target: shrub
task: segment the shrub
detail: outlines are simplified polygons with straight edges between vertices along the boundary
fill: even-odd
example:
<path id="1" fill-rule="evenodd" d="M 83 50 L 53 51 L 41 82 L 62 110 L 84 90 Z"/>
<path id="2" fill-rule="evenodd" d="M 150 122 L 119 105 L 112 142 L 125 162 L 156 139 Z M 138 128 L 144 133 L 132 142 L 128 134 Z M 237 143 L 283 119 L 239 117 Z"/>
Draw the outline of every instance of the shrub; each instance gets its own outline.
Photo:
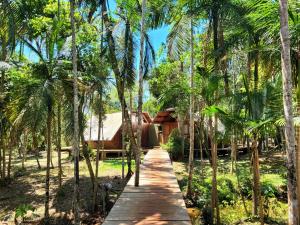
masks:
<path id="1" fill-rule="evenodd" d="M 36 210 L 35 209 L 32 205 L 27 204 L 24 204 L 20 205 L 16 208 L 15 213 L 15 223 L 19 217 L 20 219 L 21 217 L 22 222 L 23 222 L 26 216 L 27 212 L 32 211 L 32 212 Z"/>
<path id="2" fill-rule="evenodd" d="M 252 194 L 252 183 L 251 179 L 245 176 L 243 176 L 240 178 L 240 182 L 241 190 L 240 190 L 242 195 L 248 198 L 251 198 Z"/>
<path id="3" fill-rule="evenodd" d="M 26 171 L 26 168 L 18 167 L 17 167 L 14 173 L 14 176 L 15 178 L 24 176 L 29 173 Z"/>
<path id="4" fill-rule="evenodd" d="M 182 136 L 181 138 L 179 130 L 180 129 L 177 128 L 173 129 L 169 137 L 168 141 L 166 145 L 167 150 L 170 154 L 172 158 L 172 159 L 177 160 L 181 157 L 182 157 Z"/>
<path id="5" fill-rule="evenodd" d="M 223 204 L 229 204 L 229 205 L 233 204 L 236 200 L 236 195 L 237 195 L 232 181 L 230 179 L 226 178 L 219 178 L 218 181 L 218 194 L 219 202 Z"/>

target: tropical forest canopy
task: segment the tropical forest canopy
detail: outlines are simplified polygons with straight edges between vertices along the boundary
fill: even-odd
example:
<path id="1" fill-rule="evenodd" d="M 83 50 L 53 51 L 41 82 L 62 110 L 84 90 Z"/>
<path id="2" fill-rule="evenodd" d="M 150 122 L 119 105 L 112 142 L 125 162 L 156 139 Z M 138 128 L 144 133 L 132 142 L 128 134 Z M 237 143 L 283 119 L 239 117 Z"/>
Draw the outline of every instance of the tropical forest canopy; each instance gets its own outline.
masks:
<path id="1" fill-rule="evenodd" d="M 107 180 L 102 177 L 111 176 L 105 172 L 116 166 L 122 181 L 128 179 L 135 170 L 135 185 L 139 185 L 139 167 L 141 159 L 142 112 L 148 112 L 153 118 L 159 111 L 172 110 L 172 116 L 178 120 L 178 129 L 173 129 L 167 143 L 161 146 L 170 152 L 176 162 L 174 168 L 188 206 L 201 211 L 193 220 L 195 224 L 242 224 L 246 223 L 289 224 L 299 224 L 300 186 L 300 149 L 299 127 L 300 123 L 300 2 L 295 0 L 286 1 L 256 0 L 125 0 L 1 0 L 0 5 L 0 197 L 0 224 L 8 213 L 14 212 L 16 220 L 24 219 L 27 211 L 33 211 L 42 204 L 38 219 L 51 224 L 52 210 L 57 203 L 52 199 L 70 195 L 70 203 L 62 209 L 75 224 L 85 219 L 83 213 L 97 213 L 98 218 L 104 218 L 109 208 L 109 194 L 99 202 L 97 193 L 102 193 Z M 107 113 L 122 112 L 122 147 L 124 155 L 113 162 L 99 159 L 102 121 Z M 23 178 L 34 179 L 39 176 L 43 176 L 35 182 L 41 185 L 40 190 L 45 196 L 34 203 L 8 197 L 1 198 L 1 192 L 5 193 L 9 185 L 24 184 Z M 97 116 L 99 122 L 97 150 L 87 146 L 84 133 L 92 115 Z M 131 112 L 138 112 L 138 129 L 134 130 Z M 87 190 L 81 190 L 81 183 L 85 177 L 89 178 Z M 90 201 L 83 206 L 81 197 L 89 194 Z M 61 151 L 69 146 L 70 156 Z M 65 164 L 73 171 L 67 174 Z M 224 157 L 219 154 L 227 149 Z M 85 224 L 95 224 L 89 221 Z"/>

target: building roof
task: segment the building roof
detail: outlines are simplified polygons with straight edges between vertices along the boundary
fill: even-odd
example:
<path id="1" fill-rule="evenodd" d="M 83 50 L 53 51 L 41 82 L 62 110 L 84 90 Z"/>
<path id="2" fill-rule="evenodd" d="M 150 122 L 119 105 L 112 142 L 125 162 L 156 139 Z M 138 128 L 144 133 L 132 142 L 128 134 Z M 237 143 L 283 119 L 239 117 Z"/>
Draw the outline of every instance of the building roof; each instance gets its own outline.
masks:
<path id="1" fill-rule="evenodd" d="M 108 141 L 112 140 L 115 135 L 121 127 L 122 123 L 122 113 L 120 112 L 115 112 L 117 113 L 106 114 L 104 119 L 103 122 L 103 139 L 101 133 L 101 140 L 105 140 Z M 85 139 L 85 140 L 92 141 L 97 141 L 98 139 L 98 125 L 99 119 L 98 121 L 98 116 L 92 115 L 88 121 L 87 122 L 87 126 L 84 133 Z"/>
<path id="2" fill-rule="evenodd" d="M 161 111 L 160 113 L 159 111 L 153 120 L 153 123 L 157 123 L 158 124 L 166 122 L 175 122 L 177 121 L 175 117 L 172 116 L 173 111 Z"/>
<path id="3" fill-rule="evenodd" d="M 103 134 L 104 138 L 102 138 L 102 133 L 101 136 L 101 140 L 107 141 L 111 141 L 114 137 L 122 125 L 122 113 L 120 112 L 115 112 L 117 113 L 106 114 L 104 119 L 103 122 Z M 97 141 L 98 139 L 98 116 L 94 115 L 93 115 L 88 119 L 87 124 L 87 126 L 84 132 L 84 136 L 86 141 Z M 147 112 L 143 112 L 143 118 L 144 122 L 151 123 L 152 121 L 151 117 L 150 116 Z M 135 118 L 132 118 L 133 122 L 137 121 L 137 117 L 135 112 L 131 113 L 133 114 Z"/>

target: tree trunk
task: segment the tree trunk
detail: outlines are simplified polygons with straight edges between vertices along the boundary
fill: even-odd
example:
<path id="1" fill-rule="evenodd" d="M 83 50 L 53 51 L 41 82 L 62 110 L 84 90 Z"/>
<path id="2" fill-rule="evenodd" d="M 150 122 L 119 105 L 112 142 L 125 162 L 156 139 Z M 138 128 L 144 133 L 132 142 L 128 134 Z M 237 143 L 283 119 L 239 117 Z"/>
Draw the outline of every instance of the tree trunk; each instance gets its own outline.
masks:
<path id="1" fill-rule="evenodd" d="M 125 175 L 125 155 L 126 147 L 125 138 L 126 130 L 124 116 L 124 112 L 125 110 L 122 106 L 122 178 L 124 181 Z M 125 105 L 124 103 L 123 105 Z M 124 99 L 125 101 L 125 98 Z"/>
<path id="2" fill-rule="evenodd" d="M 235 130 L 233 131 L 234 133 L 231 138 L 231 173 L 232 175 L 235 171 L 236 166 L 237 150 L 237 139 L 235 134 Z"/>
<path id="3" fill-rule="evenodd" d="M 37 163 L 38 168 L 40 171 L 41 167 L 39 160 L 39 153 L 38 144 L 37 140 L 36 133 L 34 130 L 32 133 L 32 145 L 35 156 Z"/>
<path id="4" fill-rule="evenodd" d="M 45 209 L 44 216 L 46 220 L 46 224 L 48 222 L 49 218 L 49 202 L 50 196 L 49 192 L 50 186 L 50 162 L 51 144 L 51 129 L 52 115 L 52 111 L 51 106 L 48 106 L 47 125 L 47 157 L 46 172 L 45 191 Z"/>
<path id="5" fill-rule="evenodd" d="M 79 106 L 78 99 L 78 95 L 77 72 L 77 62 L 76 39 L 76 32 L 74 12 L 75 10 L 75 0 L 70 0 L 70 16 L 72 32 L 72 56 L 73 74 L 73 78 L 74 110 L 74 131 L 73 144 L 74 166 L 74 185 L 73 202 L 74 224 L 76 225 L 80 225 L 80 216 L 79 205 L 80 201 L 79 196 L 79 131 L 78 104 Z"/>
<path id="6" fill-rule="evenodd" d="M 180 112 L 178 115 L 178 127 L 181 139 L 181 153 L 180 157 L 182 161 L 184 158 L 184 117 Z"/>
<path id="7" fill-rule="evenodd" d="M 132 156 L 132 146 L 131 141 L 128 147 L 127 158 L 127 173 L 126 177 L 129 178 L 132 174 L 133 173 L 131 164 Z M 130 121 L 132 121 L 133 104 L 132 91 L 131 89 L 130 92 L 130 98 L 129 103 L 130 117 Z"/>
<path id="8" fill-rule="evenodd" d="M 1 139 L 2 155 L 2 178 L 4 179 L 6 175 L 6 152 L 5 147 L 3 134 L 2 133 Z M 0 150 L 1 152 L 1 148 Z"/>
<path id="9" fill-rule="evenodd" d="M 187 192 L 187 196 L 191 197 L 192 193 L 192 182 L 193 178 L 194 160 L 194 89 L 194 42 L 193 20 L 191 18 L 190 24 L 191 28 L 190 32 L 191 37 L 191 41 L 190 45 L 191 49 L 191 54 L 190 58 L 191 62 L 191 66 L 190 71 L 191 71 L 190 80 L 190 86 L 191 92 L 190 96 L 189 123 L 190 146 L 189 154 L 188 173 L 188 181 Z"/>
<path id="10" fill-rule="evenodd" d="M 117 61 L 115 42 L 112 33 L 112 22 L 109 17 L 107 12 L 107 8 L 106 1 L 102 1 L 102 7 L 103 20 L 106 27 L 107 43 L 108 41 L 109 51 L 109 60 L 111 64 L 113 72 L 114 72 L 116 81 L 116 86 L 118 94 L 118 97 L 121 104 L 125 104 L 124 109 L 125 107 L 125 112 L 124 116 L 128 133 L 130 139 L 131 145 L 136 156 L 138 149 L 138 148 L 134 134 L 130 117 L 127 108 L 126 103 L 124 103 L 123 98 L 124 94 L 122 90 L 122 76 L 120 70 L 118 66 L 118 59 Z"/>
<path id="11" fill-rule="evenodd" d="M 146 0 L 142 0 L 142 12 L 141 23 L 140 44 L 140 52 L 139 73 L 139 80 L 138 101 L 138 121 L 137 138 L 138 150 L 136 156 L 136 161 L 135 182 L 135 186 L 139 186 L 140 163 L 140 154 L 142 147 L 142 132 L 143 116 L 142 112 L 143 98 L 143 81 L 144 69 L 143 65 L 144 59 L 144 42 L 145 36 L 144 38 L 145 26 L 145 16 L 146 4 Z"/>
<path id="12" fill-rule="evenodd" d="M 201 115 L 200 119 L 200 123 L 199 138 L 199 142 L 200 158 L 200 175 L 202 180 L 204 177 L 204 169 L 203 171 L 204 167 L 203 154 L 203 141 L 204 137 L 203 132 L 204 129 L 203 122 L 204 119 L 202 115 Z"/>
<path id="13" fill-rule="evenodd" d="M 287 161 L 287 169 L 288 173 L 287 176 L 288 182 L 287 186 L 288 192 L 288 225 L 294 225 L 299 224 L 299 213 L 297 197 L 296 163 L 295 136 L 293 121 L 292 96 L 292 82 L 291 69 L 290 46 L 290 42 L 288 26 L 288 4 L 287 0 L 280 0 L 280 26 L 281 48 L 281 55 L 283 94 L 284 114 L 286 123 L 285 130 L 286 143 Z"/>
<path id="14" fill-rule="evenodd" d="M 11 166 L 12 158 L 13 146 L 11 140 L 9 144 L 8 143 L 9 152 L 9 156 L 7 170 L 7 178 L 10 179 L 11 177 Z"/>
<path id="15" fill-rule="evenodd" d="M 256 48 L 254 52 L 255 56 L 254 61 L 254 90 L 256 93 L 258 88 L 259 74 L 259 70 L 258 65 L 259 67 L 259 39 L 257 34 L 254 39 L 255 39 L 255 48 Z"/>
<path id="16" fill-rule="evenodd" d="M 101 89 L 99 94 L 100 96 L 100 103 L 98 119 L 98 133 L 97 140 L 98 138 L 97 145 L 96 162 L 95 177 L 95 181 L 93 197 L 93 201 L 94 211 L 96 210 L 97 206 L 96 198 L 97 198 L 98 183 L 98 179 L 99 163 L 99 157 L 101 145 L 101 135 L 102 119 L 102 89 Z M 103 137 L 102 137 L 103 140 L 105 138 Z"/>
<path id="17" fill-rule="evenodd" d="M 25 169 L 25 163 L 27 155 L 27 131 L 24 131 L 23 143 L 22 150 L 22 169 Z"/>
<path id="18" fill-rule="evenodd" d="M 252 195 L 253 206 L 252 211 L 253 215 L 258 215 L 260 204 L 261 199 L 260 190 L 260 181 L 259 162 L 259 155 L 257 145 L 257 140 L 255 135 L 252 144 L 252 161 L 253 185 L 252 183 L 253 197 Z"/>
<path id="19" fill-rule="evenodd" d="M 1 131 L 0 142 L 0 177 L 1 179 L 3 174 L 2 173 L 2 152 L 1 147 L 2 149 L 1 141 L 2 137 L 2 133 Z"/>
<path id="20" fill-rule="evenodd" d="M 58 172 L 59 188 L 61 188 L 62 184 L 62 172 L 61 155 L 61 103 L 59 100 L 58 104 L 57 121 L 57 130 L 58 128 L 57 136 L 58 134 L 57 141 L 57 146 L 58 162 Z"/>

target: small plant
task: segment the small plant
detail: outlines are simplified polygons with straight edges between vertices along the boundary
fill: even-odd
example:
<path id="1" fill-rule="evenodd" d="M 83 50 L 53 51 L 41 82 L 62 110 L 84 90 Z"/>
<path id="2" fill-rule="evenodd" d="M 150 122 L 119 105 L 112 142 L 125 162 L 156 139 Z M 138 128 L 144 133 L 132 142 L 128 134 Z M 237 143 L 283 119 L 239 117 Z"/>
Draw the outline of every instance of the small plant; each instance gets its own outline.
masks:
<path id="1" fill-rule="evenodd" d="M 226 178 L 219 178 L 218 181 L 218 196 L 220 203 L 225 204 L 231 205 L 235 203 L 236 199 L 236 194 L 237 194 L 234 187 L 233 183 L 230 179 Z"/>
<path id="2" fill-rule="evenodd" d="M 15 173 L 14 171 L 14 176 L 15 178 L 25 176 L 26 174 L 26 168 L 18 167 L 17 166 Z"/>
<path id="3" fill-rule="evenodd" d="M 18 224 L 18 218 L 21 218 L 21 221 L 24 222 L 25 217 L 26 219 L 26 214 L 30 211 L 35 211 L 35 208 L 31 205 L 27 204 L 24 204 L 20 205 L 16 208 L 15 213 L 15 223 Z"/>

